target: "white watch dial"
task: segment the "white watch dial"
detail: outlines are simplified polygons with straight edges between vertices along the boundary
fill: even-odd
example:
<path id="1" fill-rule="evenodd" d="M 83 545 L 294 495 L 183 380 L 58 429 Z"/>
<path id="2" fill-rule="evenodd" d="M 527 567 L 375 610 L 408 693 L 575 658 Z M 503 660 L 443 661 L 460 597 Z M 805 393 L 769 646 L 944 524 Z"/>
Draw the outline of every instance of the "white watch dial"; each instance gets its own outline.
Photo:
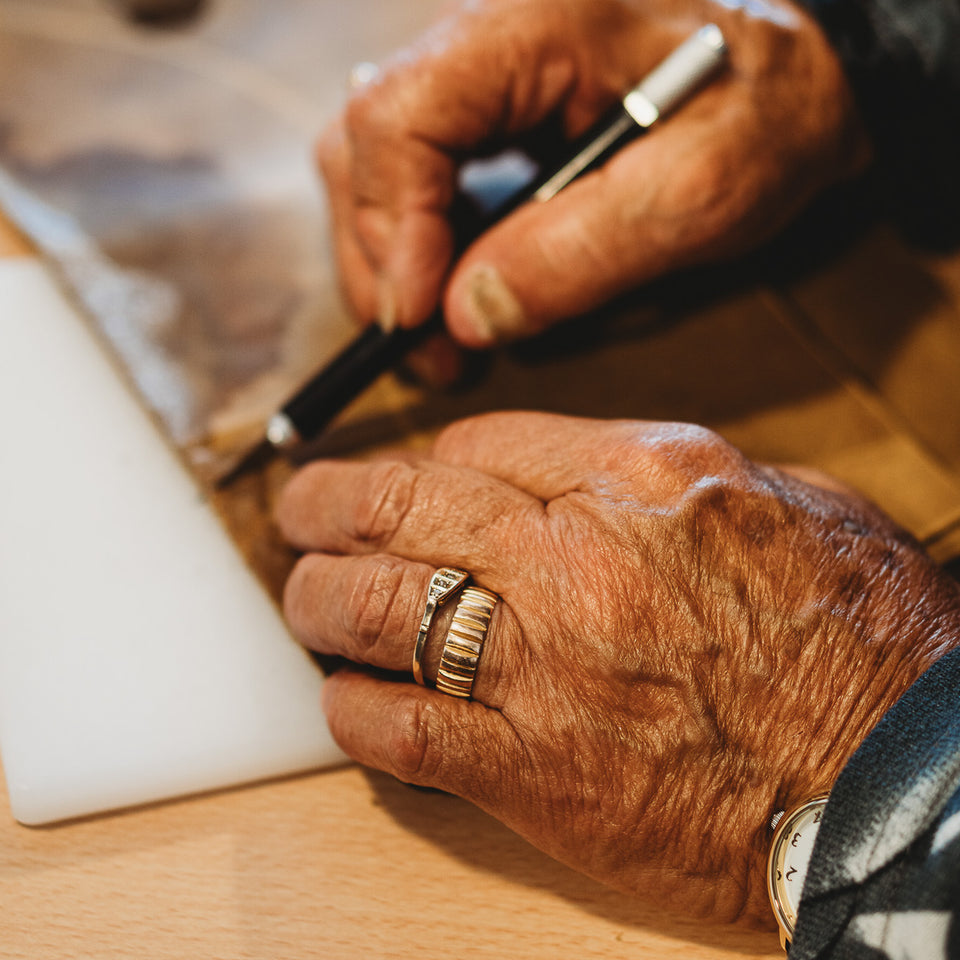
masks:
<path id="1" fill-rule="evenodd" d="M 771 902 L 783 935 L 788 940 L 792 939 L 804 882 L 826 802 L 826 796 L 821 796 L 811 800 L 784 816 L 778 823 L 771 847 L 768 863 L 768 890 Z"/>

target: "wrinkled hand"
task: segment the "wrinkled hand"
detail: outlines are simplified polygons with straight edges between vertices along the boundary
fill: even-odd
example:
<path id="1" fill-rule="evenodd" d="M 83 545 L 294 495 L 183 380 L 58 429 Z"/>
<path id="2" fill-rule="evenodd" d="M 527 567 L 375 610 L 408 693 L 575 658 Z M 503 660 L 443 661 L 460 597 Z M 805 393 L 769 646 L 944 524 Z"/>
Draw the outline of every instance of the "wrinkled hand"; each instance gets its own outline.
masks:
<path id="1" fill-rule="evenodd" d="M 322 138 L 317 155 L 329 189 L 339 270 L 347 298 L 361 320 L 412 326 L 424 319 L 443 297 L 448 327 L 455 340 L 472 347 L 530 334 L 666 272 L 739 254 L 771 236 L 824 187 L 859 172 L 871 153 L 836 56 L 811 18 L 787 0 L 735 2 L 651 0 L 480 0 L 452 14 L 419 42 L 384 65 L 378 78 L 356 94 Z M 722 27 L 730 49 L 730 68 L 648 137 L 636 142 L 548 203 L 526 205 L 473 244 L 449 275 L 453 244 L 448 216 L 460 160 L 533 131 L 558 112 L 570 136 L 581 132 L 693 31 L 709 21 Z"/>
<path id="2" fill-rule="evenodd" d="M 772 813 L 828 787 L 871 726 L 931 661 L 960 638 L 960 605 L 955 587 L 877 510 L 854 496 L 813 486 L 771 468 L 757 467 L 706 429 L 670 424 L 592 421 L 536 414 L 496 414 L 454 424 L 441 435 L 431 458 L 416 462 L 323 462 L 307 467 L 292 481 L 279 506 L 278 520 L 287 537 L 305 551 L 288 584 L 284 609 L 297 636 L 313 649 L 344 656 L 358 665 L 333 674 L 325 684 L 325 706 L 334 737 L 355 759 L 414 783 L 445 789 L 473 802 L 561 861 L 650 901 L 717 921 L 769 922 L 762 871 Z M 431 573 L 441 565 L 457 565 L 499 596 L 469 703 L 417 686 L 409 678 L 410 660 Z M 425 674 L 435 676 L 444 629 L 439 621 L 428 644 Z"/>

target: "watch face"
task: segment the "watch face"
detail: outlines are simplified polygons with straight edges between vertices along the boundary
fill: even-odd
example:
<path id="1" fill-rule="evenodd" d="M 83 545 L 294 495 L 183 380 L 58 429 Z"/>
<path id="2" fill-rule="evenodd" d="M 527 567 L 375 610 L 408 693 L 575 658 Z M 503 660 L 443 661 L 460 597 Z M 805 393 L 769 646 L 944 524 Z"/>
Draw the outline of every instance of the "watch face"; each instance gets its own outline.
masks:
<path id="1" fill-rule="evenodd" d="M 777 826 L 770 852 L 768 863 L 768 890 L 773 908 L 781 928 L 787 939 L 792 939 L 803 886 L 827 797 L 821 796 L 811 800 L 784 816 Z"/>

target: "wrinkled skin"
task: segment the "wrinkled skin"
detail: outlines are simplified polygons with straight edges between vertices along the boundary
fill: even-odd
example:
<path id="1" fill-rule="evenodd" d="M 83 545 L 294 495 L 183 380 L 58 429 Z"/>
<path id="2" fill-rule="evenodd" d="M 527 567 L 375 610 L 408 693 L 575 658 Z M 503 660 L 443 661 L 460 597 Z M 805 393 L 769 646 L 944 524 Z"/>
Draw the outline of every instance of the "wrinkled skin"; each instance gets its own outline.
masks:
<path id="1" fill-rule="evenodd" d="M 751 462 L 708 430 L 675 424 L 605 422 L 518 413 L 488 415 L 447 427 L 430 457 L 418 461 L 320 462 L 297 474 L 279 504 L 278 520 L 287 537 L 305 551 L 287 586 L 284 611 L 303 643 L 356 663 L 328 678 L 324 705 L 335 739 L 357 760 L 413 783 L 441 788 L 471 800 L 551 855 L 596 878 L 669 909 L 719 922 L 772 923 L 763 887 L 771 813 L 829 787 L 861 739 L 923 669 L 960 639 L 960 602 L 955 584 L 936 569 L 910 539 L 872 506 L 825 480 L 823 487 Z M 409 662 L 431 574 L 441 565 L 459 566 L 503 598 L 494 613 L 470 703 L 412 684 Z M 438 620 L 428 645 L 425 675 L 434 678 L 445 627 Z"/>
<path id="2" fill-rule="evenodd" d="M 674 269 L 735 256 L 769 238 L 825 187 L 860 172 L 870 161 L 870 147 L 836 56 L 814 20 L 786 0 L 723 3 L 699 0 L 477 0 L 457 7 L 420 41 L 383 65 L 378 77 L 356 93 L 319 141 L 318 159 L 328 187 L 340 276 L 347 300 L 361 320 L 410 326 L 422 321 L 442 298 L 450 334 L 472 348 L 528 335 Z M 452 240 L 448 213 L 461 160 L 534 130 L 558 112 L 570 136 L 582 131 L 689 34 L 708 21 L 722 27 L 730 49 L 729 68 L 651 133 L 547 203 L 526 205 L 476 242 L 451 270 Z"/>

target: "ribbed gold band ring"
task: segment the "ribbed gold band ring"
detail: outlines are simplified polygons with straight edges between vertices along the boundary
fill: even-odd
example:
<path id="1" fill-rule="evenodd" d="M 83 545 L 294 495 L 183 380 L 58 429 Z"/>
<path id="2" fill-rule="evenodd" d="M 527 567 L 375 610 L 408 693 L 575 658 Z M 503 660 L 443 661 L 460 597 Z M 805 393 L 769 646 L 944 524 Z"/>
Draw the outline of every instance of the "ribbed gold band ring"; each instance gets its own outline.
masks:
<path id="1" fill-rule="evenodd" d="M 446 637 L 435 687 L 442 692 L 455 697 L 470 698 L 476 672 L 492 613 L 499 597 L 490 591 L 476 587 L 467 587 L 462 594 Z"/>

